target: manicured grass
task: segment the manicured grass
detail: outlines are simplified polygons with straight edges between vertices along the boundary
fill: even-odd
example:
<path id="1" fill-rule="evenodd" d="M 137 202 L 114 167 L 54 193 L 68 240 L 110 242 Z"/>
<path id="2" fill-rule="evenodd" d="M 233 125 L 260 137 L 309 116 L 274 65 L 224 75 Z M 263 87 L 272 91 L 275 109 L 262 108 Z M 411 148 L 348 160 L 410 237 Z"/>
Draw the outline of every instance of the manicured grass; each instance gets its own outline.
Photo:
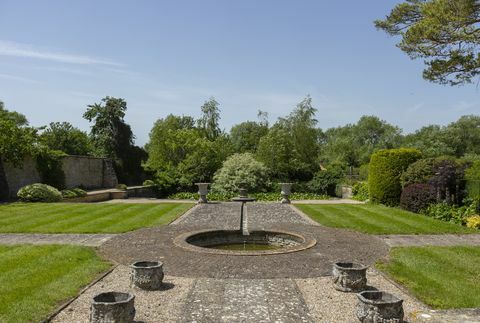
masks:
<path id="1" fill-rule="evenodd" d="M 416 297 L 432 307 L 441 309 L 454 308 L 480 308 L 480 273 L 478 267 L 480 263 L 480 247 L 429 247 L 411 247 L 393 248 L 388 261 L 376 263 L 377 268 L 388 273 L 393 279 L 407 287 Z"/>
<path id="2" fill-rule="evenodd" d="M 86 285 L 102 272 L 111 266 L 97 257 L 93 249 L 84 247 L 61 245 L 46 245 L 42 246 L 22 245 L 14 246 L 0 246 L 0 322 L 38 322 L 47 316 L 63 301 L 76 295 L 81 287 Z"/>
<path id="3" fill-rule="evenodd" d="M 6 205 L 0 205 L 0 232 L 8 233 L 117 233 L 129 231 L 144 227 L 166 224 L 171 222 L 190 208 L 194 204 L 176 204 L 172 203 L 158 204 L 93 204 L 81 203 L 77 204 L 69 203 L 15 203 Z"/>
<path id="4" fill-rule="evenodd" d="M 340 228 L 346 228 L 373 234 L 427 234 L 450 233 L 459 233 L 480 232 L 455 224 L 433 219 L 425 216 L 394 208 L 376 205 L 351 205 L 341 204 L 325 205 L 301 204 L 295 206 L 321 224 L 326 226 Z"/>

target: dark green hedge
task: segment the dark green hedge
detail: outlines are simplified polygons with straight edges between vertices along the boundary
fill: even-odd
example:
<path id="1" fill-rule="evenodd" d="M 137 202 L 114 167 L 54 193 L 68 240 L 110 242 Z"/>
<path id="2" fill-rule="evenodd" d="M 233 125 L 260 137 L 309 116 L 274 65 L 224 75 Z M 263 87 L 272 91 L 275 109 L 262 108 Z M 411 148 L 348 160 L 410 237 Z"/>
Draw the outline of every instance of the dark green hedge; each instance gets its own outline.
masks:
<path id="1" fill-rule="evenodd" d="M 402 148 L 398 149 L 391 149 L 381 150 L 373 154 L 372 154 L 369 167 L 369 180 L 368 178 L 370 198 L 371 202 L 383 204 L 391 206 L 395 206 L 399 204 L 402 189 L 400 181 L 400 176 L 407 168 L 411 164 L 421 158 L 421 152 L 415 149 Z"/>

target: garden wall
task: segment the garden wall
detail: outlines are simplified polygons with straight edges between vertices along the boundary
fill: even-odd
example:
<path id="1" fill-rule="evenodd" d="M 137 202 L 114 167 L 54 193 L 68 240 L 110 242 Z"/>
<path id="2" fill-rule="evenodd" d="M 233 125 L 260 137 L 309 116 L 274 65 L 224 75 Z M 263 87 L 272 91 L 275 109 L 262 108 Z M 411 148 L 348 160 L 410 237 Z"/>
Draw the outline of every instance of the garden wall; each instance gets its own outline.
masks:
<path id="1" fill-rule="evenodd" d="M 82 187 L 87 189 L 108 188 L 115 187 L 118 183 L 116 175 L 113 166 L 112 160 L 108 159 L 85 156 L 65 156 L 62 162 L 62 168 L 65 174 L 65 184 L 67 188 Z M 29 184 L 41 182 L 41 177 L 37 169 L 35 160 L 31 158 L 25 158 L 22 168 L 17 168 L 8 163 L 4 163 L 4 171 L 8 186 L 10 198 L 15 198 L 19 188 Z"/>

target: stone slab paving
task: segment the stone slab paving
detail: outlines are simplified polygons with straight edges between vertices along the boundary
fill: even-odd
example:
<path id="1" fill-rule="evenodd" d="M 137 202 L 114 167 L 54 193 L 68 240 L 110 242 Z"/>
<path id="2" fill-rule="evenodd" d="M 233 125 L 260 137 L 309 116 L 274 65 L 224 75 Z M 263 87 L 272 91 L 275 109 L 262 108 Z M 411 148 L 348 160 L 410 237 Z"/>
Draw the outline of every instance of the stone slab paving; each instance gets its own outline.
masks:
<path id="1" fill-rule="evenodd" d="M 5 233 L 0 235 L 0 244 L 33 244 L 37 245 L 48 244 L 66 244 L 79 245 L 93 247 L 98 247 L 116 235 L 114 234 L 41 234 Z"/>
<path id="2" fill-rule="evenodd" d="M 379 237 L 388 245 L 392 247 L 421 246 L 460 246 L 464 245 L 471 246 L 480 246 L 480 234 L 440 234 L 436 235 L 379 235 Z"/>
<path id="3" fill-rule="evenodd" d="M 288 279 L 280 279 L 272 280 L 268 279 L 258 280 L 233 279 L 229 280 L 209 279 L 198 279 L 193 286 L 183 310 L 181 322 L 314 322 L 312 317 L 294 280 Z"/>

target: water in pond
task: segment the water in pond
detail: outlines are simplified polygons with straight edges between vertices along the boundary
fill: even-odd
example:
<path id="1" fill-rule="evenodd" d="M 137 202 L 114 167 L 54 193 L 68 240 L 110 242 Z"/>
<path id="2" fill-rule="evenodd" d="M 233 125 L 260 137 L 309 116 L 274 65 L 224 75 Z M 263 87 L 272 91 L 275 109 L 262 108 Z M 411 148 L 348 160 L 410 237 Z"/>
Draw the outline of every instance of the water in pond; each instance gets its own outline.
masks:
<path id="1" fill-rule="evenodd" d="M 244 243 L 232 243 L 228 244 L 223 244 L 208 246 L 207 248 L 224 250 L 245 251 L 250 251 L 271 250 L 275 250 L 281 248 L 280 246 L 268 244 L 264 244 Z"/>

